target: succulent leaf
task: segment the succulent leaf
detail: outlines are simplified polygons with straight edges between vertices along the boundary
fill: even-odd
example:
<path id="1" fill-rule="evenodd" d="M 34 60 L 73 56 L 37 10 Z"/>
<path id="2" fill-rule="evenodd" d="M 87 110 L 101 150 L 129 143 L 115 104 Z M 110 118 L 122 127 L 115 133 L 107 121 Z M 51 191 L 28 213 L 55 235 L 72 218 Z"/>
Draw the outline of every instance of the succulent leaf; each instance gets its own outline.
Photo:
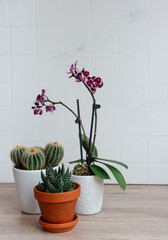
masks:
<path id="1" fill-rule="evenodd" d="M 46 192 L 46 188 L 44 184 L 43 183 L 39 183 L 39 188 L 42 192 Z"/>
<path id="2" fill-rule="evenodd" d="M 55 188 L 57 187 L 54 187 L 52 183 L 51 184 L 50 180 L 48 180 L 47 185 L 48 185 L 48 189 L 50 193 L 57 193 L 59 191 Z"/>
<path id="3" fill-rule="evenodd" d="M 53 193 L 66 192 L 71 191 L 75 189 L 75 184 L 72 184 L 71 176 L 71 172 L 70 172 L 68 167 L 66 171 L 63 163 L 62 166 L 58 168 L 58 170 L 52 168 L 51 164 L 49 164 L 46 169 L 46 176 L 41 170 L 41 175 L 42 183 L 39 184 L 39 188 L 41 191 Z"/>

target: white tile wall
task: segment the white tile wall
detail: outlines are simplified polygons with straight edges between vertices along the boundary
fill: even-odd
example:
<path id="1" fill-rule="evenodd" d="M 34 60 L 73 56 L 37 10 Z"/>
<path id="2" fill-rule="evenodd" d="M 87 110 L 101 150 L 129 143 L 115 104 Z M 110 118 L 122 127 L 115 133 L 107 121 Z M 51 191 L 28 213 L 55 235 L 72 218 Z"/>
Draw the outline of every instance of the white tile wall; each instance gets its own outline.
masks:
<path id="1" fill-rule="evenodd" d="M 61 20 L 62 18 L 62 23 L 66 25 L 89 25 L 90 23 L 90 0 L 72 0 L 68 1 L 66 0 L 62 0 L 62 13 Z"/>
<path id="2" fill-rule="evenodd" d="M 168 46 L 167 43 L 168 39 L 166 23 L 168 21 L 168 17 L 166 9 L 167 9 L 167 1 L 165 0 L 160 0 L 162 1 L 157 0 L 153 1 L 152 0 L 148 1 L 148 7 L 147 5 L 148 11 L 148 24 L 147 28 L 149 45 L 149 50 L 152 51 L 166 51 L 168 50 Z"/>
<path id="3" fill-rule="evenodd" d="M 163 0 L 50 0 L 0 0 L 0 132 L 0 182 L 13 182 L 9 150 L 17 144 L 23 144 L 29 146 L 40 145 L 44 147 L 47 142 L 56 140 L 64 146 L 65 150 L 64 162 L 67 164 L 69 160 L 74 160 L 79 158 L 78 128 L 71 113 L 67 112 L 61 106 L 57 106 L 57 111 L 52 114 L 45 114 L 41 116 L 34 116 L 32 112 L 31 107 L 36 96 L 45 87 L 49 96 L 55 100 L 62 100 L 76 110 L 76 98 L 80 98 L 81 108 L 81 115 L 88 134 L 91 118 L 90 113 L 91 99 L 88 93 L 80 83 L 75 83 L 73 79 L 69 79 L 66 73 L 69 69 L 70 64 L 78 59 L 79 69 L 84 66 L 94 74 L 103 78 L 104 87 L 96 92 L 97 101 L 102 107 L 98 112 L 98 130 L 97 145 L 99 152 L 99 156 L 123 161 L 129 165 L 129 171 L 119 168 L 124 174 L 128 183 L 147 184 L 168 184 L 168 69 L 167 65 L 168 59 L 168 30 L 167 26 L 168 16 L 167 12 L 168 6 L 168 1 Z"/>
<path id="4" fill-rule="evenodd" d="M 23 55 L 21 54 L 29 55 L 34 54 L 35 50 L 35 33 L 33 28 L 27 28 L 22 27 L 20 28 L 12 28 L 10 29 L 11 37 L 10 46 L 11 44 L 11 54 L 14 55 Z"/>
<path id="5" fill-rule="evenodd" d="M 36 3 L 36 10 L 37 26 L 55 26 L 56 24 L 60 24 L 61 20 L 61 13 L 60 9 L 61 5 L 61 1 L 59 0 L 50 0 L 50 2 L 47 1 L 49 0 L 37 0 Z"/>
<path id="6" fill-rule="evenodd" d="M 1 154 L 1 163 L 5 164 L 7 163 L 11 163 L 11 162 L 9 158 L 9 153 L 11 149 L 12 145 L 12 141 L 11 137 L 0 137 Z"/>
<path id="7" fill-rule="evenodd" d="M 24 84 L 26 82 L 30 82 L 34 83 L 36 80 L 36 59 L 33 55 L 31 56 L 24 56 L 26 55 L 20 56 L 16 55 L 18 56 L 13 55 L 11 58 L 11 76 L 12 82 L 19 82 Z"/>
<path id="8" fill-rule="evenodd" d="M 9 6 L 10 22 L 10 26 L 22 26 L 26 27 L 27 26 L 31 26 L 35 25 L 35 9 L 34 0 L 13 0 L 9 0 Z"/>
<path id="9" fill-rule="evenodd" d="M 92 0 L 91 3 L 91 12 L 92 10 L 91 18 L 91 22 L 92 24 L 101 25 L 116 23 L 118 23 L 118 9 L 119 1 L 117 0 L 102 0 L 96 1 L 98 0 Z"/>
<path id="10" fill-rule="evenodd" d="M 147 146 L 147 139 L 143 137 L 139 138 L 130 138 L 126 137 L 124 138 L 120 138 L 120 147 L 121 161 L 126 161 L 128 164 L 129 166 L 129 163 L 143 163 L 147 164 L 148 151 Z"/>
<path id="11" fill-rule="evenodd" d="M 14 176 L 13 178 L 12 168 L 13 164 L 11 162 L 9 163 L 1 163 L 1 176 L 2 174 L 1 179 L 1 183 L 15 182 L 14 181 Z"/>
<path id="12" fill-rule="evenodd" d="M 12 110 L 8 109 L 5 109 L 7 110 L 0 110 L 0 124 L 1 122 L 0 127 L 0 137 L 11 137 L 12 124 L 11 123 L 11 115 L 10 111 Z M 8 147 L 7 145 L 6 147 Z M 2 147 L 1 148 L 2 150 Z"/>
<path id="13" fill-rule="evenodd" d="M 0 28 L 0 54 L 5 55 L 5 54 L 9 54 L 9 33 L 8 28 Z"/>
<path id="14" fill-rule="evenodd" d="M 149 80 L 147 84 L 147 90 L 149 94 L 147 96 L 148 107 L 155 109 L 154 108 L 164 109 L 168 107 L 167 95 L 168 87 L 168 83 L 167 78 L 168 70 L 167 66 L 168 56 L 167 52 L 157 52 L 155 53 L 150 53 L 149 56 Z"/>
<path id="15" fill-rule="evenodd" d="M 0 82 L 10 82 L 10 57 L 8 56 L 1 56 L 0 54 Z"/>
<path id="16" fill-rule="evenodd" d="M 159 137 L 153 137 L 149 139 L 149 162 L 152 163 L 167 163 L 168 147 L 167 149 L 168 139 L 167 137 L 163 138 Z"/>
<path id="17" fill-rule="evenodd" d="M 9 26 L 9 22 L 8 11 L 8 1 L 4 0 L 1 0 L 0 3 L 0 27 L 5 27 Z"/>
<path id="18" fill-rule="evenodd" d="M 123 52 L 134 52 L 138 51 L 139 52 L 143 52 L 147 51 L 147 41 L 145 24 L 141 23 L 137 23 L 135 22 L 137 21 L 126 24 L 120 24 L 120 42 L 119 40 L 120 46 L 120 50 Z"/>
<path id="19" fill-rule="evenodd" d="M 118 52 L 119 50 L 119 31 L 118 24 L 111 24 L 109 25 L 102 26 L 102 25 L 95 26 L 93 25 L 91 29 L 91 33 L 92 47 L 93 53 L 100 53 L 98 54 L 105 53 L 111 53 Z"/>
<path id="20" fill-rule="evenodd" d="M 37 53 L 40 55 L 54 56 L 58 54 L 60 51 L 61 44 L 60 27 L 58 26 L 54 26 L 56 27 L 39 27 L 36 29 L 37 33 Z"/>
<path id="21" fill-rule="evenodd" d="M 81 55 L 90 54 L 91 50 L 91 41 L 90 26 L 86 26 L 80 25 L 82 26 L 76 26 L 72 25 L 68 26 L 65 25 L 63 29 L 62 30 L 62 47 L 64 54 L 73 55 L 79 54 Z M 88 37 L 85 37 L 86 36 Z"/>
<path id="22" fill-rule="evenodd" d="M 36 137 L 37 129 L 37 124 L 38 118 L 35 118 L 35 116 L 32 116 L 31 113 L 31 109 L 29 110 L 30 107 L 28 106 L 27 105 L 28 109 L 26 110 L 21 110 L 13 109 L 12 114 L 12 135 L 15 137 L 26 137 L 24 138 L 31 137 Z M 24 146 L 24 143 L 23 144 Z"/>
<path id="23" fill-rule="evenodd" d="M 11 108 L 11 87 L 10 83 L 6 82 L 0 82 L 1 95 L 0 108 L 2 110 L 8 109 L 10 112 Z"/>

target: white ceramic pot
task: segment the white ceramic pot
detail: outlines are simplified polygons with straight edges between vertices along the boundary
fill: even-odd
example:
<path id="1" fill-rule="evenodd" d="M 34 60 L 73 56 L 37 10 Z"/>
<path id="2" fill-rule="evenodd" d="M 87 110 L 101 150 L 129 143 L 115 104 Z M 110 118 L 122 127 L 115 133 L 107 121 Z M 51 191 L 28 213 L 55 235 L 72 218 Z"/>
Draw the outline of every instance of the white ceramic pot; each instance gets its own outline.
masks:
<path id="1" fill-rule="evenodd" d="M 36 185 L 40 182 L 41 182 L 41 170 L 23 170 L 13 167 L 13 172 L 15 180 L 16 186 L 17 191 L 21 209 L 23 212 L 31 214 L 40 214 L 40 211 L 37 200 L 35 200 L 34 195 L 33 189 L 35 185 Z M 46 171 L 44 170 L 46 169 L 42 170 L 42 171 Z"/>
<path id="2" fill-rule="evenodd" d="M 72 177 L 73 181 L 79 183 L 81 186 L 81 193 L 79 198 L 78 199 L 76 208 L 75 212 L 78 214 L 85 215 L 95 214 L 101 211 L 103 202 L 104 190 L 104 180 L 96 176 L 80 176 L 72 175 Z"/>

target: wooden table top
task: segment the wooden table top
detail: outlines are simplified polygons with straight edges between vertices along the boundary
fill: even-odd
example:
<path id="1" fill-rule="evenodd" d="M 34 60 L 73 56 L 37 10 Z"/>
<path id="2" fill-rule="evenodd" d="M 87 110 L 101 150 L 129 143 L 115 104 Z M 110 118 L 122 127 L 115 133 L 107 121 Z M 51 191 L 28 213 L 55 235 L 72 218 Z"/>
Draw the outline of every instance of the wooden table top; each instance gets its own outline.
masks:
<path id="1" fill-rule="evenodd" d="M 126 191 L 124 192 L 116 185 L 105 185 L 105 190 L 103 208 L 101 213 L 95 215 L 85 216 L 79 216 L 79 221 L 75 228 L 72 231 L 64 233 L 49 233 L 44 231 L 38 223 L 39 215 L 31 215 L 22 213 L 19 208 L 15 184 L 0 184 L 0 240 L 48 240 L 52 239 L 61 240 L 59 239 L 68 240 L 104 240 L 108 239 L 113 240 L 168 240 L 168 186 L 128 185 Z"/>

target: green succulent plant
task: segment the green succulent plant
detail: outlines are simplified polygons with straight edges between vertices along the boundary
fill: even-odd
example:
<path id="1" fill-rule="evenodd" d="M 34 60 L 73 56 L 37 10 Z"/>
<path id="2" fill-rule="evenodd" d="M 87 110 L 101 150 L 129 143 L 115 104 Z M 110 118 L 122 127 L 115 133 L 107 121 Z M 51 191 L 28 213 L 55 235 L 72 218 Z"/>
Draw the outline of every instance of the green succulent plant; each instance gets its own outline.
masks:
<path id="1" fill-rule="evenodd" d="M 42 183 L 39 183 L 39 190 L 43 192 L 52 193 L 58 193 L 71 191 L 75 189 L 75 184 L 72 183 L 71 174 L 68 167 L 66 171 L 63 163 L 61 167 L 58 167 L 58 170 L 52 168 L 51 164 L 49 164 L 46 169 L 46 176 L 41 170 L 41 175 Z"/>

